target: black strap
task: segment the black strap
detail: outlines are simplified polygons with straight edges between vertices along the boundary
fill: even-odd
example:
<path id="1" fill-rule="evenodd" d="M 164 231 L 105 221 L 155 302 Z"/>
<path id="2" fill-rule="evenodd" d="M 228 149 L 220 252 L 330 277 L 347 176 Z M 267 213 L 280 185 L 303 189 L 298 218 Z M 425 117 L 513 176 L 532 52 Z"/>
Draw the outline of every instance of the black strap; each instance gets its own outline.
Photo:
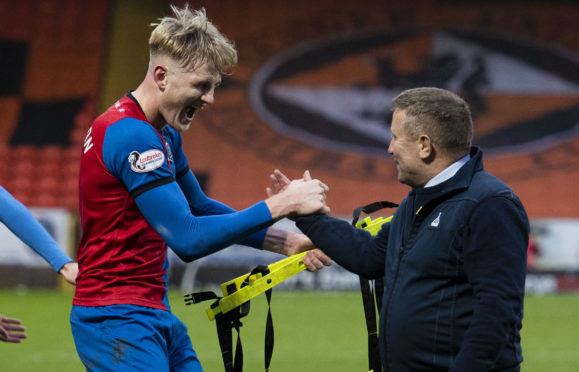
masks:
<path id="1" fill-rule="evenodd" d="M 268 372 L 271 359 L 273 352 L 273 339 L 274 335 L 273 330 L 273 325 L 271 313 L 271 301 L 272 289 L 270 288 L 265 292 L 268 304 L 268 314 L 266 324 L 265 344 L 264 348 L 265 352 L 265 372 Z M 243 353 L 239 330 L 239 328 L 236 328 L 238 335 L 235 358 L 235 363 L 233 372 L 241 372 L 243 368 Z M 240 286 L 242 288 L 248 285 L 250 276 L 260 273 L 265 276 L 270 273 L 269 268 L 263 265 L 259 265 L 250 272 Z M 250 300 L 240 306 L 242 314 L 241 317 L 246 316 L 249 312 Z"/>
<path id="2" fill-rule="evenodd" d="M 226 313 L 218 313 L 215 318 L 217 327 L 218 339 L 220 346 L 225 372 L 242 372 L 243 368 L 243 351 L 240 333 L 240 327 L 243 325 L 240 319 L 248 315 L 250 308 L 250 300 Z M 265 344 L 265 371 L 268 372 L 273 353 L 274 339 L 273 323 L 271 312 L 271 301 L 272 289 L 270 288 L 265 292 L 268 304 L 268 314 L 266 323 Z M 185 295 L 185 304 L 189 305 L 209 300 L 215 300 L 211 306 L 216 307 L 222 297 L 217 296 L 214 292 L 198 292 Z M 242 288 L 248 285 L 250 276 L 259 273 L 266 276 L 269 272 L 268 267 L 260 265 L 252 270 L 243 281 L 240 288 Z M 234 328 L 237 333 L 237 339 L 234 356 L 232 341 Z M 229 294 L 233 293 L 236 289 L 230 287 Z"/>
<path id="3" fill-rule="evenodd" d="M 236 326 L 239 333 L 239 319 L 235 319 L 235 310 L 226 314 L 220 314 L 216 319 L 218 338 L 222 355 L 222 359 L 224 364 L 225 372 L 235 372 L 233 358 L 232 339 L 232 329 Z M 239 345 L 239 338 L 238 343 Z"/>
<path id="4" fill-rule="evenodd" d="M 384 288 L 384 278 L 380 278 L 375 280 L 370 280 L 361 276 L 359 277 L 362 295 L 368 338 L 368 356 L 369 370 L 376 372 L 381 372 L 382 368 L 380 356 L 377 321 L 377 313 L 379 313 L 382 305 L 382 299 Z M 384 208 L 396 208 L 398 204 L 386 201 L 379 201 L 354 209 L 352 224 L 355 226 L 359 219 L 361 213 L 370 214 Z"/>
<path id="5" fill-rule="evenodd" d="M 378 372 L 382 371 L 381 366 L 379 343 L 377 329 L 377 314 L 376 307 L 379 300 L 378 292 L 376 288 L 379 282 L 383 286 L 383 279 L 378 279 L 375 281 L 370 280 L 360 277 L 360 282 L 362 293 L 362 297 L 366 322 L 368 346 L 368 363 L 370 371 Z M 378 313 L 380 309 L 378 306 Z"/>
<path id="6" fill-rule="evenodd" d="M 265 339 L 264 353 L 265 367 L 265 372 L 268 372 L 273 353 L 274 341 L 274 331 L 272 318 L 271 311 L 271 301 L 272 289 L 268 289 L 265 293 L 268 304 L 268 312 L 266 324 Z"/>

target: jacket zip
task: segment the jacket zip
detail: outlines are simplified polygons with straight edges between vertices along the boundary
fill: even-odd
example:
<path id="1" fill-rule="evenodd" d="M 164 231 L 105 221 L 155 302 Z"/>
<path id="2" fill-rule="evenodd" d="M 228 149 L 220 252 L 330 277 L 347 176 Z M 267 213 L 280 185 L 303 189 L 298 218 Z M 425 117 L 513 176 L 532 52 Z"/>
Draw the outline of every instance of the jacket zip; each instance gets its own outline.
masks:
<path id="1" fill-rule="evenodd" d="M 392 297 L 395 285 L 396 285 L 402 258 L 405 250 L 404 243 L 402 243 L 398 256 L 398 260 L 396 268 L 394 277 L 392 283 L 392 287 L 390 291 L 389 295 L 384 308 L 384 321 L 387 329 L 388 315 L 389 305 Z M 384 372 L 388 372 L 388 352 L 386 338 L 386 334 L 384 337 L 384 359 L 386 364 L 383 368 Z"/>

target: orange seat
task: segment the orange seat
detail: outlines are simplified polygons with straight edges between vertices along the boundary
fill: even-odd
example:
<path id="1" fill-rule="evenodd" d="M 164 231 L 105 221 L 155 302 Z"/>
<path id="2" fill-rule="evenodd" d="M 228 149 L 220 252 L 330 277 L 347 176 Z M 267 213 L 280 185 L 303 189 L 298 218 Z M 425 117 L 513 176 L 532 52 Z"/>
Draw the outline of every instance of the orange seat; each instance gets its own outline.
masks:
<path id="1" fill-rule="evenodd" d="M 46 177 L 51 178 L 62 178 L 64 172 L 63 171 L 62 163 L 59 161 L 52 161 L 44 161 L 38 164 L 35 170 L 37 177 L 41 179 Z"/>
<path id="2" fill-rule="evenodd" d="M 38 193 L 31 197 L 29 202 L 30 206 L 37 207 L 56 207 L 60 206 L 59 199 L 57 195 L 51 193 L 47 193 L 41 192 L 43 193 Z"/>
<path id="3" fill-rule="evenodd" d="M 42 158 L 42 161 L 45 162 L 49 161 L 58 162 L 62 161 L 65 155 L 65 150 L 63 147 L 55 145 L 47 145 L 39 148 L 39 157 Z"/>
<path id="4" fill-rule="evenodd" d="M 16 161 L 21 161 L 30 162 L 35 161 L 38 155 L 38 151 L 36 147 L 31 145 L 22 145 L 16 146 L 11 148 L 12 157 Z"/>
<path id="5" fill-rule="evenodd" d="M 37 169 L 34 162 L 27 159 L 20 158 L 16 158 L 12 163 L 8 165 L 7 171 L 10 177 L 14 179 L 23 179 L 21 178 L 34 179 L 38 170 Z"/>
<path id="6" fill-rule="evenodd" d="M 63 185 L 61 179 L 58 177 L 47 176 L 40 178 L 38 178 L 35 187 L 39 194 L 44 193 L 53 194 L 57 194 L 62 192 L 62 187 Z"/>

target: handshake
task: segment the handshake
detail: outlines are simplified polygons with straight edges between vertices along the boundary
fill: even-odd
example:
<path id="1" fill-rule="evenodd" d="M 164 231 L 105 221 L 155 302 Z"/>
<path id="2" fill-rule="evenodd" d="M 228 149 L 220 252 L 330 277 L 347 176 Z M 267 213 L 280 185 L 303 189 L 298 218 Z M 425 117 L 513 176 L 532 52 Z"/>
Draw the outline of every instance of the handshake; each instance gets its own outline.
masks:
<path id="1" fill-rule="evenodd" d="M 317 213 L 329 214 L 330 209 L 326 204 L 326 195 L 329 190 L 328 186 L 319 180 L 311 178 L 309 171 L 305 171 L 302 179 L 291 180 L 277 169 L 270 175 L 271 187 L 266 188 L 268 197 L 265 201 L 269 209 L 273 219 L 279 219 L 284 217 L 293 218 L 302 215 L 307 215 Z"/>

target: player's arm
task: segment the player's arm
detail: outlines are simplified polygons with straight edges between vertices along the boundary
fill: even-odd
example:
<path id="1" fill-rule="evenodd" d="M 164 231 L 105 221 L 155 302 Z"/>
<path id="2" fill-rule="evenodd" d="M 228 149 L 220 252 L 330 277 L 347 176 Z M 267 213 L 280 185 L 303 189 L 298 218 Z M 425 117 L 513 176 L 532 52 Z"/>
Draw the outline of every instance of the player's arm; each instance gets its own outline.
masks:
<path id="1" fill-rule="evenodd" d="M 227 214 L 236 212 L 236 210 L 220 202 L 208 197 L 203 191 L 199 184 L 198 180 L 190 169 L 187 167 L 182 171 L 178 173 L 176 179 L 182 191 L 186 198 L 192 213 L 198 216 Z M 238 243 L 260 249 L 268 249 L 264 245 L 267 229 L 262 229 L 252 234 L 242 241 Z"/>
<path id="2" fill-rule="evenodd" d="M 172 182 L 150 189 L 135 197 L 136 203 L 147 220 L 178 255 L 185 261 L 191 261 L 224 248 L 241 240 L 273 223 L 272 217 L 264 201 L 238 212 L 208 216 L 195 216 L 188 207 L 188 203 L 176 182 Z"/>
<path id="3" fill-rule="evenodd" d="M 304 258 L 304 262 L 308 270 L 313 271 L 320 269 L 331 264 L 331 259 L 318 250 L 315 250 L 311 240 L 303 234 L 284 230 L 274 227 L 260 230 L 250 235 L 245 239 L 238 243 L 256 248 L 262 249 L 288 256 L 308 250 L 308 254 Z M 177 173 L 177 181 L 187 200 L 192 213 L 199 216 L 227 214 L 236 212 L 236 210 L 220 202 L 208 197 L 201 188 L 197 179 L 188 166 L 182 171 Z M 288 180 L 288 185 L 291 181 L 292 180 Z"/>
<path id="4" fill-rule="evenodd" d="M 286 190 L 242 211 L 215 215 L 195 215 L 192 211 L 198 207 L 191 207 L 180 185 L 175 181 L 172 170 L 174 166 L 178 171 L 184 169 L 184 156 L 173 157 L 173 163 L 159 134 L 149 123 L 127 118 L 119 121 L 107 128 L 102 149 L 104 162 L 108 170 L 123 183 L 147 220 L 181 258 L 190 261 L 244 240 L 251 235 L 271 225 L 278 219 L 291 213 L 302 214 L 327 211 L 325 200 L 326 186 L 318 180 L 297 180 L 291 183 Z M 180 140 L 173 136 L 169 140 Z M 189 197 L 195 201 L 195 195 Z"/>
<path id="5" fill-rule="evenodd" d="M 326 211 L 323 201 L 324 187 L 319 181 L 296 181 L 282 193 L 276 195 L 243 210 L 227 214 L 208 216 L 196 216 L 191 213 L 186 199 L 177 183 L 169 180 L 166 184 L 156 181 L 154 187 L 143 187 L 133 191 L 133 197 L 141 211 L 147 220 L 163 238 L 172 249 L 185 261 L 190 261 L 224 248 L 246 238 L 250 235 L 272 224 L 278 219 L 290 214 L 306 214 Z"/>
<path id="6" fill-rule="evenodd" d="M 176 171 L 176 179 L 188 202 L 192 213 L 197 216 L 226 214 L 236 212 L 234 209 L 218 201 L 208 197 L 202 190 L 196 177 L 189 167 L 187 157 L 183 151 L 181 134 L 168 127 L 167 134 L 170 139 L 174 160 L 174 164 Z M 267 242 L 266 237 L 266 230 L 261 230 L 251 235 L 246 239 L 238 243 L 260 249 L 264 248 L 264 242 Z"/>
<path id="7" fill-rule="evenodd" d="M 13 197 L 10 193 L 0 186 L 0 219 L 17 237 L 34 250 L 48 262 L 56 272 L 63 274 L 66 280 L 72 284 L 74 284 L 78 268 L 76 263 L 67 255 L 62 250 L 57 243 L 25 206 Z"/>

